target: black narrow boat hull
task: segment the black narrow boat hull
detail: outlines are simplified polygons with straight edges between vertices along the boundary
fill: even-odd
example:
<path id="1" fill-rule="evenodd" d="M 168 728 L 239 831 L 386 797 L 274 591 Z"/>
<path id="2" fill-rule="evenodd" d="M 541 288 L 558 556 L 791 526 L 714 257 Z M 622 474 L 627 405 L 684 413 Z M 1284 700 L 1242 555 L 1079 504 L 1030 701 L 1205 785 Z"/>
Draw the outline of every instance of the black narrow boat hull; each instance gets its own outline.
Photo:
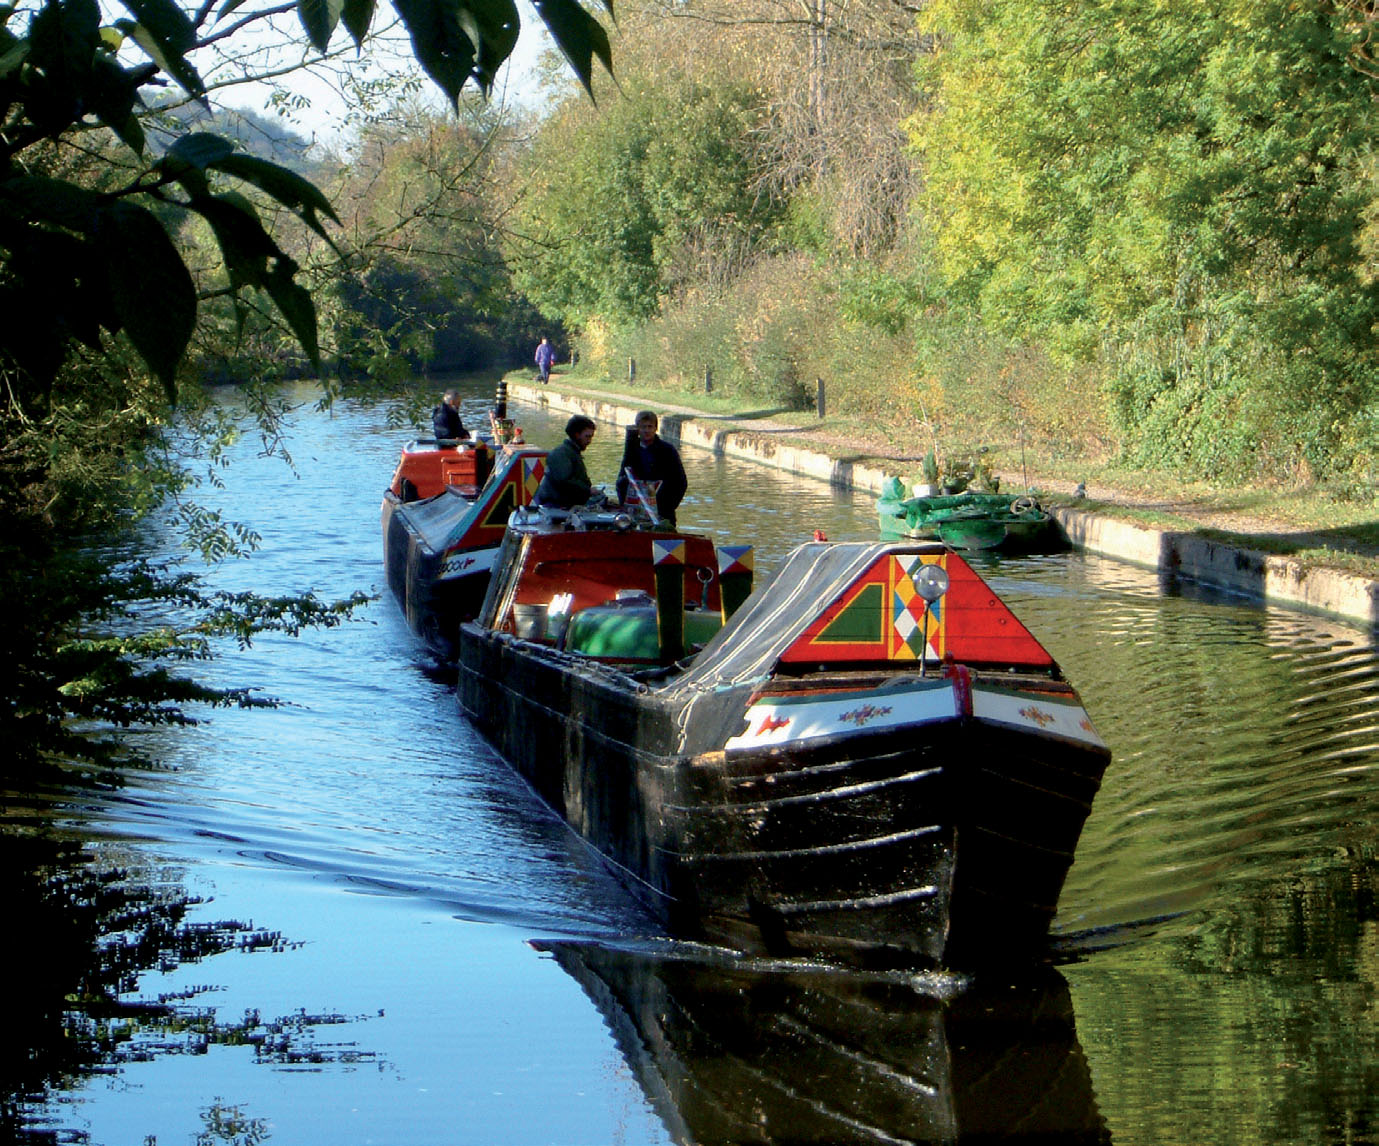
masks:
<path id="1" fill-rule="evenodd" d="M 874 965 L 971 965 L 1029 957 L 1042 949 L 1082 826 L 1110 755 L 1103 746 L 953 712 L 948 681 L 911 682 L 912 693 L 947 717 L 784 745 L 703 749 L 682 731 L 686 723 L 741 728 L 752 697 L 751 686 L 716 690 L 711 696 L 648 687 L 620 672 L 469 624 L 462 627 L 458 696 L 466 715 L 536 791 L 612 864 L 673 932 L 769 954 L 811 953 Z"/>
<path id="2" fill-rule="evenodd" d="M 544 450 L 519 444 L 502 449 L 483 486 L 440 484 L 439 470 L 430 474 L 429 495 L 409 500 L 395 487 L 384 492 L 380 519 L 386 580 L 410 627 L 442 660 L 454 660 L 459 624 L 476 616 L 483 603 L 508 518 L 516 507 L 529 503 L 544 467 Z M 472 463 L 474 450 L 463 450 L 452 460 L 443 449 L 406 450 L 393 485 L 399 488 L 409 467 L 426 461 L 443 464 L 453 460 Z M 477 472 L 471 463 L 464 472 L 472 476 Z"/>
<path id="3" fill-rule="evenodd" d="M 384 498 L 381 514 L 386 581 L 410 628 L 438 656 L 447 661 L 454 659 L 459 626 L 463 621 L 476 616 L 483 602 L 498 544 L 448 555 L 432 547 L 410 518 L 407 505 L 389 492 Z"/>

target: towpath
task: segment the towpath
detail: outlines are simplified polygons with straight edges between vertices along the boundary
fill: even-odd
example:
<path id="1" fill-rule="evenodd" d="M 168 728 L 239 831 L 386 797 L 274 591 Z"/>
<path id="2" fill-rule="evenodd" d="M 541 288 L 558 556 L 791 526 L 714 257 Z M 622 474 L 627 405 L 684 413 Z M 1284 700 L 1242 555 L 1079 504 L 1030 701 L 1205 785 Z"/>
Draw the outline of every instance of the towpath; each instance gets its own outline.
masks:
<path id="1" fill-rule="evenodd" d="M 1080 483 L 1024 468 L 1000 473 L 1005 488 L 1039 490 L 1073 546 L 1159 569 L 1164 573 L 1252 597 L 1341 616 L 1373 626 L 1379 624 L 1379 583 L 1363 566 L 1379 560 L 1379 545 L 1349 532 L 1222 506 L 1204 498 L 1184 496 L 1165 497 L 1093 479 Z M 687 405 L 656 403 L 666 436 L 682 443 L 874 493 L 888 477 L 914 475 L 921 457 L 895 447 L 879 433 L 863 441 L 854 432 L 845 436 L 812 418 L 710 413 Z M 523 402 L 582 412 L 606 421 L 631 423 L 636 410 L 648 404 L 645 395 L 559 384 L 558 374 L 549 387 L 509 381 L 509 394 Z"/>

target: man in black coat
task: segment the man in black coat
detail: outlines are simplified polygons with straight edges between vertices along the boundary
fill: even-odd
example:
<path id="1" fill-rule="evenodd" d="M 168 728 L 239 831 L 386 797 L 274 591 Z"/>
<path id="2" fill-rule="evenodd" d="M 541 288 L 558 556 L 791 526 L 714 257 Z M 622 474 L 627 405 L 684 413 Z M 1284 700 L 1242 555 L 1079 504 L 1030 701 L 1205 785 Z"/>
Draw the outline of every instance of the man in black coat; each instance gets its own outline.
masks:
<path id="1" fill-rule="evenodd" d="M 616 486 L 619 501 L 626 505 L 629 486 L 628 472 L 639 481 L 660 481 L 656 494 L 656 512 L 661 521 L 672 529 L 676 527 L 676 512 L 687 490 L 687 479 L 679 453 L 674 446 L 659 437 L 657 415 L 651 411 L 642 411 L 637 414 L 634 425 L 628 431 Z"/>
<path id="2" fill-rule="evenodd" d="M 567 509 L 586 505 L 592 496 L 592 485 L 582 455 L 594 437 L 596 425 L 589 417 L 576 414 L 570 418 L 565 427 L 566 439 L 550 451 L 545 460 L 544 475 L 533 500 L 536 505 Z"/>
<path id="3" fill-rule="evenodd" d="M 451 388 L 444 393 L 442 402 L 433 409 L 433 435 L 438 441 L 447 440 L 467 440 L 470 435 L 463 425 L 459 410 L 459 393 Z"/>

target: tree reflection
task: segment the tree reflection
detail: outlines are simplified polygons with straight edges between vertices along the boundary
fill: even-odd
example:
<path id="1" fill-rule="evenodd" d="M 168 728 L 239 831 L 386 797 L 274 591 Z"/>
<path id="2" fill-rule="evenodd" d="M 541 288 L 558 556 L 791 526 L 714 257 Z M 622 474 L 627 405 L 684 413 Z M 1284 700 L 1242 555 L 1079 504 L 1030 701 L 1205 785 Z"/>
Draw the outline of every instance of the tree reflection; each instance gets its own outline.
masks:
<path id="1" fill-rule="evenodd" d="M 316 1029 L 356 1018 L 302 1013 L 267 1019 L 253 1010 L 229 1022 L 218 1019 L 215 1008 L 196 1003 L 206 987 L 145 999 L 131 998 L 145 973 L 166 972 L 228 951 L 279 952 L 291 945 L 281 934 L 238 921 L 195 922 L 187 914 L 199 901 L 185 894 L 174 873 L 153 869 L 133 851 L 125 851 L 119 864 L 78 842 L 45 831 L 0 830 L 0 869 L 7 873 L 0 892 L 0 912 L 9 933 L 8 997 L 9 1023 L 0 1050 L 0 1140 L 30 1145 L 72 1139 L 53 1125 L 51 1103 L 62 1092 L 76 1089 L 94 1076 L 169 1054 L 199 1054 L 214 1045 L 249 1047 L 257 1061 L 275 1064 L 358 1062 L 375 1056 L 352 1045 L 322 1045 L 316 1041 Z M 263 1128 L 228 1105 L 207 1112 L 203 1141 L 257 1142 Z"/>

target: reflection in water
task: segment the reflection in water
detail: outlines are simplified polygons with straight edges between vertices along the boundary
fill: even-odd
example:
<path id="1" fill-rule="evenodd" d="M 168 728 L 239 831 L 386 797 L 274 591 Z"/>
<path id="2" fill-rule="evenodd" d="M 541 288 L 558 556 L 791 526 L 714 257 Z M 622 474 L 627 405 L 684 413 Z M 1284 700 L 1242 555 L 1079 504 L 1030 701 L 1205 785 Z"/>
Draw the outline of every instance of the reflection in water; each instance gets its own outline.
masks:
<path id="1" fill-rule="evenodd" d="M 255 953 L 282 951 L 288 944 L 282 935 L 240 921 L 192 922 L 186 917 L 193 904 L 176 881 L 176 872 L 148 868 L 137 852 L 123 847 L 92 848 L 60 834 L 17 829 L 12 820 L 0 835 L 0 870 L 5 873 L 0 901 L 7 937 L 7 1013 L 4 1039 L 0 1041 L 0 1142 L 34 1144 L 64 1140 L 54 1129 L 62 1123 L 40 1112 L 49 1090 L 71 1088 L 86 1078 L 111 1075 L 127 1064 L 148 1064 L 162 1057 L 205 1054 L 211 1046 L 240 1046 L 260 1063 L 279 1066 L 365 1061 L 375 1057 L 352 1044 L 335 1045 L 317 1040 L 317 1029 L 344 1021 L 340 1016 L 297 1013 L 275 1018 L 252 1013 L 221 1021 L 199 987 L 147 1000 L 133 994 L 141 977 L 152 972 L 168 973 L 228 952 Z M 229 1119 L 229 1107 L 205 1116 Z"/>
<path id="2" fill-rule="evenodd" d="M 1156 573 L 1077 553 L 989 560 L 981 569 L 1066 670 L 1116 755 L 1085 828 L 1054 924 L 1077 1020 L 1075 1037 L 1062 984 L 943 997 L 942 986 L 709 962 L 680 947 L 603 951 L 655 933 L 620 887 L 459 718 L 449 677 L 432 677 L 390 599 L 370 607 L 362 625 L 259 642 L 202 668 L 213 684 L 255 686 L 288 702 L 279 711 L 217 712 L 209 724 L 147 738 L 169 770 L 130 774 L 123 789 L 2 798 L 0 916 L 10 941 L 9 1020 L 0 1060 L 0 1140 L 127 1143 L 372 1141 L 461 1146 L 753 1141 L 891 1141 L 921 1134 L 1010 1142 L 1114 1139 L 1116 1145 L 1379 1142 L 1379 658 L 1373 635 L 1342 623 L 1165 583 Z M 381 582 L 377 506 L 402 438 L 377 411 L 342 402 L 332 415 L 309 413 L 316 394 L 300 388 L 299 483 L 246 438 L 216 507 L 263 532 L 261 552 L 213 571 L 214 588 L 338 597 Z M 691 491 L 680 520 L 724 540 L 756 542 L 761 577 L 816 527 L 842 541 L 875 536 L 871 499 L 689 450 Z M 601 428 L 590 472 L 610 481 L 621 434 Z M 529 436 L 553 445 L 565 416 L 522 411 Z M 533 935 L 562 940 L 557 962 L 525 946 Z M 466 420 L 487 408 L 486 382 Z"/>
<path id="3" fill-rule="evenodd" d="M 728 960 L 680 945 L 641 950 L 574 943 L 541 943 L 597 1004 L 644 1090 L 676 1141 L 704 1146 L 735 1144 L 952 1143 L 1013 1140 L 1071 1145 L 1109 1143 L 1077 1036 L 1067 983 L 1052 969 L 1035 971 L 1027 981 L 977 984 L 944 977 L 877 976 L 831 968 Z"/>

